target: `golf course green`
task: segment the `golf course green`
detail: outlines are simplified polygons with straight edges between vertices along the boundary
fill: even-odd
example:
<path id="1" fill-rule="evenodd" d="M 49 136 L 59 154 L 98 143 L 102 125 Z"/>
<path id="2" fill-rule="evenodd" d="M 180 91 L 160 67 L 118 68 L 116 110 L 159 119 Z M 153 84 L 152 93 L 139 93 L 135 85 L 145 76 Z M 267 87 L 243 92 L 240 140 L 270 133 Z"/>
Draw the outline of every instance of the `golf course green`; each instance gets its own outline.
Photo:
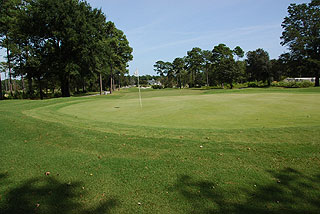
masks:
<path id="1" fill-rule="evenodd" d="M 112 95 L 102 96 L 63 98 L 44 100 L 8 100 L 0 102 L 0 213 L 177 213 L 320 213 L 320 90 L 316 88 L 297 89 L 267 88 L 223 90 L 179 89 L 154 90 L 150 89 L 142 90 L 142 108 L 139 102 L 137 88 L 119 90 Z"/>

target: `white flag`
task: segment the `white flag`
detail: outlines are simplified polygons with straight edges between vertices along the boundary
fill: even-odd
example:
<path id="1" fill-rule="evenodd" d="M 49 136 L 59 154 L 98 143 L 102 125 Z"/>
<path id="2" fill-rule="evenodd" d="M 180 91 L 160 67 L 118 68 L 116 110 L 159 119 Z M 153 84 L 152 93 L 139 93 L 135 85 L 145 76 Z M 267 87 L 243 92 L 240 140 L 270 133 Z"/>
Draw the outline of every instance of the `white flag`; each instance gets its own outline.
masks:
<path id="1" fill-rule="evenodd" d="M 134 71 L 134 76 L 138 77 L 139 76 L 138 69 L 136 69 L 135 73 Z"/>

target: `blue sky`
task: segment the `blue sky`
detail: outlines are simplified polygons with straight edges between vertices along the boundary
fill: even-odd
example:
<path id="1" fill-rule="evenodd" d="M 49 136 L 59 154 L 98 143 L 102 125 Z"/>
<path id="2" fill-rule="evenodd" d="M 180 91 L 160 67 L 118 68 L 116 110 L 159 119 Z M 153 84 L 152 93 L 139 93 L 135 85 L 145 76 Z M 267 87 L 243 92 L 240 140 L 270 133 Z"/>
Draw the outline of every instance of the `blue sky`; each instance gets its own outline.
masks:
<path id="1" fill-rule="evenodd" d="M 287 8 L 290 3 L 305 3 L 310 1 L 276 0 L 168 0 L 89 0 L 88 2 L 94 7 L 101 8 L 106 15 L 108 20 L 115 22 L 116 26 L 126 34 L 131 46 L 134 50 L 133 54 L 134 58 L 129 64 L 130 75 L 138 67 L 140 74 L 155 74 L 153 70 L 153 65 L 157 60 L 172 61 L 177 57 L 183 57 L 190 50 L 194 47 L 199 47 L 206 50 L 212 50 L 214 46 L 223 43 L 232 48 L 238 45 L 243 48 L 245 52 L 259 48 L 262 48 L 269 52 L 271 58 L 278 58 L 286 49 L 280 45 L 280 38 L 282 30 L 281 25 L 283 19 L 287 14 Z"/>
<path id="2" fill-rule="evenodd" d="M 134 50 L 133 54 L 134 58 L 129 64 L 130 75 L 138 68 L 140 74 L 155 74 L 152 67 L 157 60 L 172 61 L 177 57 L 183 57 L 190 50 L 194 47 L 199 47 L 206 50 L 212 50 L 214 46 L 223 43 L 232 48 L 239 45 L 245 52 L 259 48 L 262 48 L 269 52 L 271 58 L 278 58 L 286 49 L 280 45 L 280 38 L 282 30 L 281 25 L 283 19 L 287 14 L 287 8 L 290 3 L 306 3 L 311 1 L 303 0 L 222 0 L 135 0 L 87 0 L 92 7 L 101 8 L 106 15 L 108 21 L 113 21 L 120 30 L 124 31 L 131 46 Z M 1 50 L 1 56 L 5 52 Z"/>

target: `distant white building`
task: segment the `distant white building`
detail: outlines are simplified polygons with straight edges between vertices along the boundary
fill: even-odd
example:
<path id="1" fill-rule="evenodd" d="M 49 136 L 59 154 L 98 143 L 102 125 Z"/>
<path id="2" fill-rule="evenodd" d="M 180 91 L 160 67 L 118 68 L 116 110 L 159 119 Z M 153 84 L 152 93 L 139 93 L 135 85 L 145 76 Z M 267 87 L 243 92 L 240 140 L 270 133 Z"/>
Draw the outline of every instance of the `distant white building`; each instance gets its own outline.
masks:
<path id="1" fill-rule="evenodd" d="M 157 81 L 153 79 L 152 80 L 148 80 L 148 85 L 160 85 L 158 86 L 162 85 L 160 81 Z"/>
<path id="2" fill-rule="evenodd" d="M 315 82 L 315 77 L 303 77 L 303 78 L 301 77 L 299 78 L 287 78 L 283 80 L 286 82 L 294 82 L 292 81 L 296 82 L 300 82 L 305 81 Z"/>

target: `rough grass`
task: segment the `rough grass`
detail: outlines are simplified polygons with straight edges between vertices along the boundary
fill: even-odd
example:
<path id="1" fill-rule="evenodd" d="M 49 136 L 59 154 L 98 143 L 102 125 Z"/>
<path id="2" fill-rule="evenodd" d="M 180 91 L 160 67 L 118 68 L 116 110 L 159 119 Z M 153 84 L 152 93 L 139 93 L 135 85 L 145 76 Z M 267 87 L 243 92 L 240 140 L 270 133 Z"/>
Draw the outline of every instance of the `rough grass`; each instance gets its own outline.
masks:
<path id="1" fill-rule="evenodd" d="M 300 89 L 271 89 L 214 90 L 143 90 L 143 109 L 140 108 L 136 89 L 124 90 L 109 96 L 77 98 L 64 98 L 41 101 L 4 101 L 0 103 L 0 213 L 176 213 L 320 213 L 320 201 L 320 115 L 319 106 L 320 90 L 316 88 Z"/>

